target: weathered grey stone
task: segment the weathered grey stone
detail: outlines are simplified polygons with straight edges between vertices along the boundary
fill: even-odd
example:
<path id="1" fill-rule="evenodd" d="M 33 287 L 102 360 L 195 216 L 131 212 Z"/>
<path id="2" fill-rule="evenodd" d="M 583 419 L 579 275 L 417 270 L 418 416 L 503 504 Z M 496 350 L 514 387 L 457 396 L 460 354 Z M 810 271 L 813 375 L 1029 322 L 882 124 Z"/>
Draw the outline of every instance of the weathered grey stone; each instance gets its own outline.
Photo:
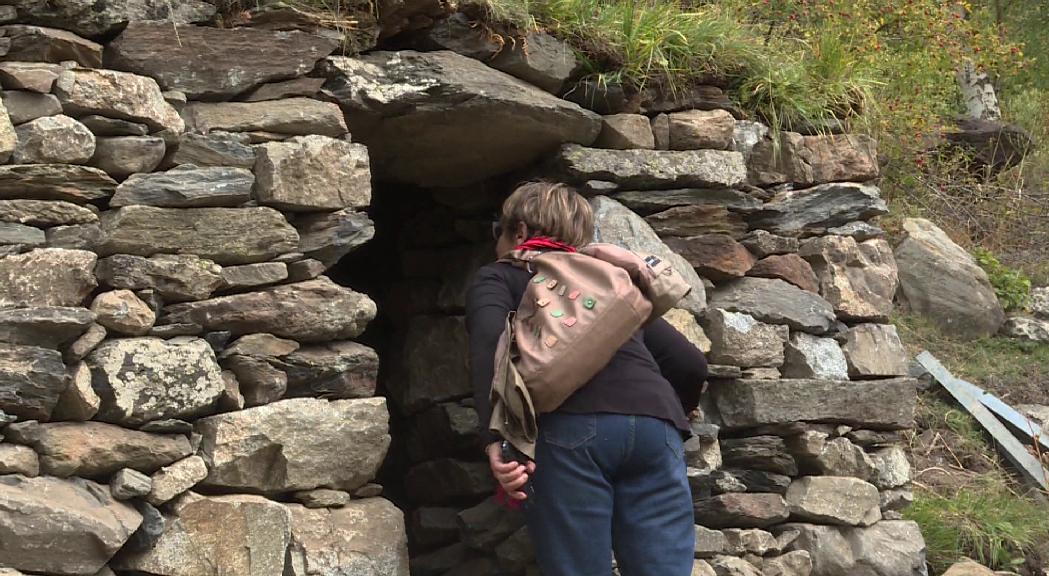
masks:
<path id="1" fill-rule="evenodd" d="M 237 412 L 208 417 L 197 421 L 196 429 L 203 437 L 200 452 L 211 470 L 203 485 L 265 493 L 276 493 L 324 487 L 351 490 L 364 484 L 374 477 L 390 443 L 386 405 L 383 398 L 328 401 L 317 399 L 291 399 Z M 282 454 L 278 461 L 271 454 Z"/>
<path id="2" fill-rule="evenodd" d="M 732 492 L 768 493 L 785 494 L 791 481 L 790 477 L 780 474 L 755 470 L 727 469 L 719 471 L 719 480 L 721 486 L 714 484 L 715 493 L 725 493 L 731 491 L 722 489 L 723 486 L 733 485 L 740 490 L 733 488 Z"/>
<path id="3" fill-rule="evenodd" d="M 826 433 L 814 430 L 809 430 L 798 436 L 793 436 L 788 439 L 788 448 L 799 464 L 800 469 L 804 474 L 834 476 L 846 476 L 858 478 L 865 481 L 870 481 L 875 471 L 874 462 L 862 449 L 843 437 L 835 438 L 829 441 Z"/>
<path id="4" fill-rule="evenodd" d="M 725 438 L 720 441 L 722 457 L 726 466 L 730 468 L 742 468 L 782 474 L 793 476 L 798 473 L 798 467 L 793 456 L 787 451 L 787 446 L 782 438 L 775 436 L 756 436 L 741 438 Z"/>
<path id="5" fill-rule="evenodd" d="M 174 27 L 167 23 L 133 22 L 107 47 L 106 62 L 108 67 L 154 77 L 164 90 L 179 90 L 192 100 L 227 99 L 266 82 L 296 77 L 311 71 L 318 60 L 328 55 L 338 47 L 339 41 L 297 31 L 273 31 L 250 27 L 220 28 L 197 26 Z"/>
<path id="6" fill-rule="evenodd" d="M 412 575 L 427 576 L 438 576 L 449 572 L 457 567 L 468 565 L 471 552 L 464 544 L 458 542 L 424 554 L 418 554 L 412 557 L 410 563 L 410 567 Z"/>
<path id="7" fill-rule="evenodd" d="M 655 149 L 660 150 L 670 150 L 670 134 L 669 115 L 665 113 L 659 113 L 651 118 L 650 123 L 654 138 Z"/>
<path id="8" fill-rule="evenodd" d="M 189 490 L 206 477 L 208 472 L 204 461 L 200 456 L 194 455 L 162 468 L 151 476 L 151 490 L 145 499 L 152 505 L 159 506 Z"/>
<path id="9" fill-rule="evenodd" d="M 371 177 L 368 161 L 368 150 L 362 145 L 317 135 L 311 135 L 260 145 L 257 149 L 257 158 L 254 169 L 256 175 L 255 196 L 260 203 L 288 211 L 320 211 L 367 207 L 371 201 Z"/>
<path id="10" fill-rule="evenodd" d="M 707 561 L 698 559 L 694 561 L 691 576 L 717 576 L 717 574 Z"/>
<path id="11" fill-rule="evenodd" d="M 705 354 L 710 352 L 712 343 L 705 333 L 693 314 L 689 311 L 678 308 L 674 308 L 663 315 L 663 319 L 669 323 L 692 343 L 697 348 Z"/>
<path id="12" fill-rule="evenodd" d="M 952 334 L 967 338 L 975 338 L 995 334 L 1004 321 L 1004 314 L 986 274 L 966 251 L 952 241 L 943 231 L 927 220 L 915 218 L 905 220 L 903 226 L 905 238 L 896 248 L 895 256 L 899 269 L 901 298 L 912 311 L 929 318 Z"/>
<path id="13" fill-rule="evenodd" d="M 173 163 L 179 165 L 190 164 L 203 167 L 210 166 L 225 166 L 251 169 L 255 165 L 256 157 L 255 149 L 249 145 L 250 137 L 245 134 L 214 131 L 208 134 L 200 134 L 188 133 L 181 135 L 177 151 L 172 158 Z"/>
<path id="14" fill-rule="evenodd" d="M 731 147 L 736 123 L 732 115 L 723 110 L 690 110 L 669 114 L 669 146 L 671 150 L 693 150 L 706 149 L 725 150 Z"/>
<path id="15" fill-rule="evenodd" d="M 600 195 L 591 200 L 595 220 L 594 241 L 616 244 L 631 250 L 654 255 L 662 259 L 672 261 L 675 270 L 692 288 L 691 292 L 678 303 L 678 307 L 698 315 L 703 313 L 706 308 L 706 294 L 702 281 L 689 263 L 666 246 L 642 218 L 612 199 Z"/>
<path id="16" fill-rule="evenodd" d="M 725 535 L 720 531 L 707 528 L 698 524 L 695 528 L 695 558 L 708 558 L 725 553 L 729 551 L 727 540 Z"/>
<path id="17" fill-rule="evenodd" d="M 613 198 L 633 210 L 644 214 L 661 211 L 678 206 L 710 205 L 722 207 L 734 212 L 750 212 L 761 207 L 762 201 L 744 192 L 727 188 L 686 188 L 667 190 L 635 191 L 629 190 L 613 194 Z"/>
<path id="18" fill-rule="evenodd" d="M 83 335 L 67 347 L 64 354 L 65 363 L 72 364 L 80 361 L 85 357 L 100 343 L 105 339 L 107 332 L 104 327 L 98 324 L 92 324 L 84 333 Z"/>
<path id="19" fill-rule="evenodd" d="M 0 84 L 7 90 L 25 90 L 43 94 L 50 93 L 54 83 L 65 68 L 56 64 L 28 62 L 0 62 Z"/>
<path id="20" fill-rule="evenodd" d="M 404 361 L 401 374 L 391 382 L 391 396 L 403 411 L 410 413 L 418 411 L 434 403 L 469 396 L 471 392 L 466 351 L 467 337 L 464 319 L 460 317 L 430 316 L 420 316 L 412 319 L 405 337 L 402 355 Z"/>
<path id="21" fill-rule="evenodd" d="M 785 498 L 790 509 L 791 519 L 839 525 L 868 526 L 881 519 L 880 498 L 876 487 L 858 478 L 826 476 L 810 476 L 796 479 L 788 489 Z"/>
<path id="22" fill-rule="evenodd" d="M 146 124 L 154 131 L 169 130 L 177 134 L 184 130 L 184 122 L 172 106 L 165 101 L 155 80 L 143 76 L 108 70 L 75 69 L 64 72 L 55 83 L 54 92 L 61 102 L 66 113 L 75 116 L 81 116 L 94 114 Z"/>
<path id="23" fill-rule="evenodd" d="M 819 280 L 810 264 L 799 255 L 791 253 L 787 254 L 768 256 L 757 262 L 747 271 L 747 275 L 755 277 L 778 279 L 783 280 L 800 288 L 818 295 L 820 291 Z"/>
<path id="24" fill-rule="evenodd" d="M 852 574 L 855 566 L 855 559 L 851 547 L 838 527 L 798 523 L 789 523 L 775 528 L 776 533 L 781 535 L 786 532 L 797 532 L 798 536 L 786 546 L 787 550 L 808 552 L 812 563 L 812 576 L 836 576 L 844 574 Z"/>
<path id="25" fill-rule="evenodd" d="M 781 280 L 748 277 L 731 281 L 715 289 L 711 295 L 710 306 L 736 312 L 746 313 L 763 322 L 788 325 L 791 329 L 820 334 L 827 332 L 834 326 L 836 320 L 831 306 L 820 297 Z"/>
<path id="26" fill-rule="evenodd" d="M 38 347 L 0 344 L 0 410 L 23 419 L 48 420 L 66 385 L 65 367 L 58 351 Z"/>
<path id="27" fill-rule="evenodd" d="M 478 430 L 480 425 L 476 409 L 453 402 L 445 402 L 432 407 L 413 417 L 407 436 L 407 447 L 408 455 L 412 462 L 421 462 L 436 456 L 449 456 L 466 453 L 478 446 Z"/>
<path id="28" fill-rule="evenodd" d="M 736 120 L 734 126 L 732 136 L 732 149 L 736 150 L 744 155 L 745 159 L 749 160 L 752 154 L 754 147 L 766 137 L 769 131 L 767 126 L 759 122 L 744 120 Z"/>
<path id="29" fill-rule="evenodd" d="M 295 219 L 294 224 L 300 237 L 299 250 L 311 258 L 319 261 L 326 267 L 334 266 L 341 258 L 372 239 L 374 235 L 374 222 L 364 213 L 346 209 L 333 212 L 303 215 Z"/>
<path id="30" fill-rule="evenodd" d="M 0 244 L 11 248 L 16 253 L 43 246 L 46 242 L 46 237 L 43 230 L 21 224 L 0 222 Z"/>
<path id="31" fill-rule="evenodd" d="M 278 359 L 267 359 L 270 363 L 288 375 L 287 396 L 291 397 L 306 396 L 333 399 L 366 398 L 375 395 L 379 362 L 378 356 L 374 350 L 358 343 L 346 341 L 338 341 L 302 347 Z"/>
<path id="32" fill-rule="evenodd" d="M 171 208 L 228 207 L 238 206 L 250 200 L 255 179 L 249 170 L 238 168 L 216 167 L 198 168 L 194 166 L 186 165 L 161 173 L 133 175 L 121 184 L 110 201 L 110 205 L 116 207 L 136 204 Z"/>
<path id="33" fill-rule="evenodd" d="M 865 135 L 839 135 L 803 136 L 797 133 L 781 132 L 778 146 L 769 138 L 756 144 L 752 150 L 749 162 L 749 179 L 752 184 L 762 186 L 784 183 L 793 183 L 803 186 L 841 181 L 866 181 L 878 177 L 879 171 L 874 141 Z"/>
<path id="34" fill-rule="evenodd" d="M 2 102 L 7 111 L 11 123 L 15 125 L 23 124 L 40 118 L 58 115 L 62 112 L 61 105 L 56 97 L 50 94 L 41 94 L 25 91 L 15 91 L 7 90 L 2 93 Z"/>
<path id="35" fill-rule="evenodd" d="M 616 114 L 603 117 L 602 129 L 593 145 L 595 148 L 624 150 L 635 149 L 654 149 L 655 145 L 652 128 L 648 118 L 639 114 Z"/>
<path id="36" fill-rule="evenodd" d="M 796 550 L 771 559 L 764 559 L 762 566 L 762 572 L 763 576 L 809 576 L 812 572 L 812 561 L 811 556 L 807 551 L 801 550 Z"/>
<path id="37" fill-rule="evenodd" d="M 833 338 L 821 338 L 802 332 L 793 332 L 785 347 L 785 359 L 781 371 L 786 378 L 809 378 L 835 380 L 843 380 L 848 379 L 848 367 L 846 358 L 841 348 Z"/>
<path id="38" fill-rule="evenodd" d="M 372 169 L 379 179 L 442 187 L 464 185 L 527 166 L 562 143 L 573 142 L 588 145 L 598 136 L 601 124 L 599 116 L 472 59 L 448 51 L 426 52 L 374 52 L 360 58 L 331 57 L 324 62 L 329 79 L 324 89 L 347 110 L 349 122 L 354 126 L 354 139 L 366 144 L 372 157 Z M 519 122 L 524 117 L 532 119 L 526 123 Z"/>
<path id="39" fill-rule="evenodd" d="M 458 514 L 457 508 L 443 507 L 424 507 L 415 508 L 408 522 L 408 532 L 414 544 L 422 549 L 431 549 L 459 541 Z"/>
<path id="40" fill-rule="evenodd" d="M 553 94 L 560 94 L 566 82 L 583 69 L 573 49 L 569 44 L 542 31 L 530 31 L 517 41 L 502 47 L 488 63 L 492 67 L 513 76 Z"/>
<path id="41" fill-rule="evenodd" d="M 289 80 L 264 84 L 241 98 L 243 101 L 250 102 L 285 99 L 295 97 L 315 97 L 320 91 L 326 79 L 322 78 L 300 77 Z"/>
<path id="42" fill-rule="evenodd" d="M 138 528 L 142 518 L 132 507 L 112 499 L 103 486 L 81 479 L 63 480 L 45 477 L 32 478 L 16 475 L 0 476 L 0 555 L 5 566 L 29 572 L 62 575 L 84 575 L 97 573 Z"/>
<path id="43" fill-rule="evenodd" d="M 236 376 L 245 405 L 250 407 L 268 404 L 283 397 L 287 389 L 287 375 L 269 364 L 264 359 L 247 356 L 233 355 L 224 361 L 224 367 L 230 369 Z"/>
<path id="44" fill-rule="evenodd" d="M 752 564 L 741 558 L 721 555 L 708 560 L 709 565 L 717 576 L 762 576 L 762 572 Z"/>
<path id="45" fill-rule="evenodd" d="M 741 378 L 751 379 L 772 380 L 776 380 L 780 378 L 781 374 L 778 368 L 770 367 L 754 367 L 741 370 Z"/>
<path id="46" fill-rule="evenodd" d="M 994 576 L 999 573 L 994 572 L 988 568 L 972 560 L 966 559 L 952 565 L 947 571 L 943 573 L 943 576 Z"/>
<path id="47" fill-rule="evenodd" d="M 775 554 L 780 552 L 780 547 L 775 537 L 770 533 L 760 529 L 748 529 L 728 528 L 720 531 L 725 539 L 726 543 L 726 552 L 738 555 L 742 555 L 746 553 L 754 554 L 758 556 L 765 556 L 771 553 Z"/>
<path id="48" fill-rule="evenodd" d="M 886 319 L 892 310 L 898 277 L 895 261 L 889 243 L 881 238 L 859 243 L 850 236 L 825 236 L 804 242 L 799 254 L 808 261 L 819 279 L 821 295 L 833 305 L 838 317 L 849 321 Z"/>
<path id="49" fill-rule="evenodd" d="M 101 137 L 142 136 L 148 135 L 150 130 L 148 126 L 140 123 L 117 119 L 99 115 L 87 115 L 79 119 L 81 123 L 88 127 L 96 136 Z"/>
<path id="50" fill-rule="evenodd" d="M 222 268 L 212 262 L 193 255 L 159 255 L 149 258 L 123 254 L 118 254 L 99 260 L 95 268 L 95 273 L 101 283 L 112 288 L 134 290 L 153 289 L 166 301 L 176 302 L 207 299 L 211 293 L 222 285 Z"/>
<path id="51" fill-rule="evenodd" d="M 81 336 L 94 322 L 94 314 L 82 308 L 48 307 L 8 309 L 0 310 L 0 342 L 49 348 L 60 348 Z"/>
<path id="52" fill-rule="evenodd" d="M 307 508 L 341 508 L 351 501 L 351 495 L 345 491 L 326 489 L 313 489 L 294 493 L 293 497 L 295 501 L 301 504 Z"/>
<path id="53" fill-rule="evenodd" d="M 62 200 L 71 202 L 84 203 L 108 198 L 115 190 L 117 183 L 99 169 L 85 166 L 52 164 L 45 165 L 30 164 L 20 165 L 0 166 L 0 199 Z"/>
<path id="54" fill-rule="evenodd" d="M 712 392 L 725 426 L 731 429 L 804 421 L 840 423 L 863 427 L 886 429 L 909 428 L 913 426 L 913 413 L 916 400 L 916 381 L 908 377 L 884 380 L 857 382 L 821 380 L 788 380 L 774 381 L 740 380 L 727 387 L 712 387 Z"/>
<path id="55" fill-rule="evenodd" d="M 325 272 L 328 267 L 322 262 L 313 258 L 288 263 L 288 282 L 300 282 L 313 279 L 319 276 Z"/>
<path id="56" fill-rule="evenodd" d="M 523 515 L 517 512 L 507 510 L 493 499 L 484 499 L 480 504 L 464 510 L 458 514 L 457 521 L 460 531 L 460 539 L 468 546 L 477 551 L 484 552 L 493 548 L 523 526 L 525 521 Z"/>
<path id="57" fill-rule="evenodd" d="M 870 455 L 874 465 L 875 473 L 871 482 L 881 490 L 887 490 L 904 486 L 911 481 L 911 467 L 906 453 L 901 446 L 896 445 L 877 450 Z"/>
<path id="58" fill-rule="evenodd" d="M 136 470 L 130 468 L 126 468 L 117 472 L 113 477 L 110 483 L 110 492 L 115 499 L 120 500 L 128 500 L 138 497 L 144 497 L 148 495 L 152 488 L 152 481 L 151 477 Z"/>
<path id="59" fill-rule="evenodd" d="M 0 221 L 24 224 L 32 226 L 43 227 L 71 224 L 85 224 L 99 221 L 96 213 L 89 209 L 68 202 L 56 201 L 28 200 L 0 200 Z"/>
<path id="60" fill-rule="evenodd" d="M 152 420 L 191 417 L 207 413 L 212 410 L 225 387 L 212 350 L 204 340 L 197 338 L 178 338 L 167 340 L 151 337 L 110 340 L 98 346 L 86 359 L 92 370 L 94 388 L 103 401 L 97 418 L 102 421 L 136 426 Z"/>
<path id="61" fill-rule="evenodd" d="M 264 332 L 304 342 L 311 342 L 348 339 L 359 335 L 376 314 L 376 305 L 366 296 L 335 284 L 325 277 L 310 281 L 273 287 L 256 292 L 226 296 L 200 302 L 179 304 L 168 307 L 162 320 L 166 323 L 195 323 L 209 330 L 228 330 L 235 335 Z"/>
<path id="62" fill-rule="evenodd" d="M 35 0 L 11 0 L 8 4 L 17 7 L 19 21 L 46 26 L 60 26 L 86 37 L 102 36 L 115 31 L 129 22 L 151 20 L 167 21 L 169 26 L 209 20 L 216 12 L 215 6 L 199 0 L 185 0 L 176 4 L 171 4 L 162 0 L 105 0 L 88 4 L 75 0 L 54 0 L 42 5 Z"/>
<path id="63" fill-rule="evenodd" d="M 183 436 L 170 436 L 144 433 L 101 422 L 63 422 L 44 424 L 26 422 L 9 425 L 4 432 L 10 441 L 32 447 L 39 454 L 42 473 L 58 477 L 79 476 L 87 478 L 104 480 L 123 468 L 132 468 L 142 472 L 149 473 L 191 454 L 190 442 Z"/>
<path id="64" fill-rule="evenodd" d="M 408 471 L 405 482 L 407 496 L 415 503 L 421 505 L 445 505 L 458 502 L 474 502 L 491 495 L 495 485 L 488 463 L 469 462 L 448 458 L 440 458 L 414 466 Z"/>
<path id="65" fill-rule="evenodd" d="M 705 331 L 712 343 L 708 357 L 711 362 L 738 366 L 745 368 L 756 367 L 773 367 L 782 365 L 784 361 L 784 344 L 790 331 L 786 326 L 761 323 L 748 314 L 730 312 L 716 308 L 707 311 L 703 323 Z"/>
<path id="66" fill-rule="evenodd" d="M 737 152 L 708 150 L 677 151 L 623 150 L 604 150 L 584 147 L 574 144 L 567 144 L 561 148 L 557 160 L 564 173 L 574 181 L 601 180 L 614 182 L 623 187 L 642 189 L 685 187 L 713 188 L 738 186 L 745 179 L 745 169 L 741 155 Z"/>
<path id="67" fill-rule="evenodd" d="M 51 420 L 78 421 L 88 421 L 96 415 L 101 405 L 101 400 L 92 387 L 92 379 L 90 370 L 86 363 L 79 362 L 73 366 L 69 368 L 69 383 L 61 395 L 52 413 Z"/>
<path id="68" fill-rule="evenodd" d="M 267 207 L 237 208 L 199 208 L 177 209 L 135 205 L 105 212 L 100 219 L 107 238 L 100 250 L 100 255 L 125 254 L 148 256 L 163 253 L 194 254 L 223 265 L 244 264 L 267 260 L 297 247 L 298 235 L 279 212 Z"/>
<path id="69" fill-rule="evenodd" d="M 1032 313 L 1038 318 L 1045 319 L 1049 319 L 1049 287 L 1036 287 L 1031 290 L 1028 306 Z"/>
<path id="70" fill-rule="evenodd" d="M 713 528 L 739 527 L 744 528 L 760 528 L 779 523 L 787 519 L 789 513 L 783 497 L 777 494 L 766 494 L 733 493 L 719 495 L 695 503 L 695 517 L 697 524 Z"/>
<path id="71" fill-rule="evenodd" d="M 152 172 L 162 161 L 166 152 L 166 146 L 163 139 L 155 137 L 123 136 L 100 138 L 96 139 L 94 155 L 89 163 L 115 178 L 125 178 L 136 173 L 145 173 Z"/>
<path id="72" fill-rule="evenodd" d="M 1041 320 L 1034 318 L 1019 316 L 1012 316 L 1007 318 L 1001 329 L 1001 333 L 1010 337 L 1036 342 L 1049 342 L 1049 321 Z"/>
<path id="73" fill-rule="evenodd" d="M 291 514 L 292 538 L 289 553 L 292 566 L 297 564 L 309 567 L 302 575 L 368 574 L 396 576 L 409 576 L 407 540 L 402 512 L 389 502 L 378 497 L 349 502 L 345 507 L 336 509 L 310 509 L 297 505 L 286 505 Z"/>
<path id="74" fill-rule="evenodd" d="M 927 576 L 926 558 L 926 546 L 919 526 L 913 521 L 882 521 L 869 528 L 853 528 L 844 530 L 845 537 L 851 547 L 856 563 L 856 573 L 870 574 L 874 576 Z"/>
<path id="75" fill-rule="evenodd" d="M 214 131 L 231 132 L 268 132 L 287 136 L 308 135 L 319 135 L 339 138 L 348 132 L 342 112 L 336 104 L 306 98 L 292 98 L 260 102 L 225 102 L 221 103 L 195 102 L 189 103 L 182 112 L 187 124 L 192 131 L 204 134 Z"/>
<path id="76" fill-rule="evenodd" d="M 12 155 L 18 151 L 20 137 L 13 125 L 7 112 L 5 103 L 0 100 L 0 161 L 6 162 L 11 159 Z"/>
<path id="77" fill-rule="evenodd" d="M 5 58 L 15 61 L 57 63 L 72 61 L 86 68 L 101 67 L 103 49 L 101 45 L 64 30 L 39 26 L 15 25 L 0 26 L 0 35 L 11 41 Z M 22 3 L 29 4 L 27 0 Z"/>
<path id="78" fill-rule="evenodd" d="M 267 262 L 234 266 L 229 266 L 222 268 L 223 288 L 229 290 L 240 290 L 273 284 L 288 279 L 287 264 L 276 262 Z"/>
<path id="79" fill-rule="evenodd" d="M 850 376 L 858 379 L 908 375 L 908 355 L 896 331 L 896 327 L 890 324 L 860 324 L 849 329 L 846 335 L 846 340 L 842 347 L 848 366 Z"/>
<path id="80" fill-rule="evenodd" d="M 18 140 L 18 145 L 12 156 L 12 161 L 18 164 L 82 164 L 88 161 L 95 152 L 95 137 L 86 127 L 74 119 L 64 115 L 58 115 L 39 118 L 18 126 L 15 130 Z"/>
<path id="81" fill-rule="evenodd" d="M 234 343 L 223 350 L 219 357 L 225 358 L 234 354 L 248 356 L 277 358 L 286 356 L 299 349 L 300 345 L 296 342 L 275 337 L 270 334 L 249 334 L 237 339 Z"/>
<path id="82" fill-rule="evenodd" d="M 669 236 L 674 237 L 695 236 L 711 234 L 725 234 L 734 237 L 742 237 L 745 233 L 747 228 L 746 224 L 741 216 L 730 212 L 722 206 L 706 205 L 688 205 L 675 207 L 647 216 L 645 219 L 661 237 Z"/>
<path id="83" fill-rule="evenodd" d="M 881 199 L 879 189 L 873 185 L 850 183 L 831 183 L 805 189 L 782 192 L 773 197 L 754 217 L 750 224 L 756 228 L 761 228 L 777 234 L 796 235 L 838 226 L 857 220 L 864 220 L 888 213 L 885 202 Z"/>
<path id="84" fill-rule="evenodd" d="M 91 305 L 91 311 L 95 313 L 98 323 L 114 333 L 131 336 L 141 336 L 147 334 L 152 327 L 156 319 L 155 314 L 149 306 L 129 290 L 115 290 L 102 293 L 95 297 Z"/>
<path id="85" fill-rule="evenodd" d="M 30 448 L 23 446 L 8 444 L 0 444 L 0 475 L 17 474 L 28 477 L 36 477 L 39 473 L 39 459 L 35 452 Z"/>
<path id="86" fill-rule="evenodd" d="M 872 239 L 885 237 L 885 231 L 876 225 L 862 221 L 856 221 L 840 226 L 826 229 L 828 234 L 843 236 L 851 236 L 858 242 L 864 242 Z"/>
<path id="87" fill-rule="evenodd" d="M 265 576 L 283 573 L 287 548 L 291 541 L 290 533 L 291 515 L 284 505 L 255 495 L 200 496 L 190 492 L 171 506 L 174 516 L 167 519 L 165 531 L 151 548 L 139 551 L 124 550 L 110 564 L 116 569 L 174 576 L 209 575 Z"/>

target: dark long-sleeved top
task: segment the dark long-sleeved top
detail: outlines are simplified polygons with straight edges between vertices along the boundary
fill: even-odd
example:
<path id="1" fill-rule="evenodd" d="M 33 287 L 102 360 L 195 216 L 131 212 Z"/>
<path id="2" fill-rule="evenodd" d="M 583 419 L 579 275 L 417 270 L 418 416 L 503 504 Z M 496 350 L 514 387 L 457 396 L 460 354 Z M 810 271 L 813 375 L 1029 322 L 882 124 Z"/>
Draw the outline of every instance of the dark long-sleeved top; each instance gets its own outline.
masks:
<path id="1" fill-rule="evenodd" d="M 610 413 L 651 416 L 669 421 L 686 435 L 690 430 L 686 414 L 698 405 L 702 385 L 707 375 L 707 365 L 703 354 L 665 320 L 658 317 L 636 333 L 598 374 L 566 400 L 558 410 L 570 413 Z M 471 377 L 476 407 L 480 419 L 482 443 L 486 445 L 499 439 L 487 429 L 491 412 L 489 395 L 494 371 L 494 358 L 499 338 L 504 329 L 507 314 L 518 307 L 531 277 L 527 271 L 509 264 L 496 262 L 482 267 L 475 276 L 466 298 L 466 325 L 469 335 Z"/>

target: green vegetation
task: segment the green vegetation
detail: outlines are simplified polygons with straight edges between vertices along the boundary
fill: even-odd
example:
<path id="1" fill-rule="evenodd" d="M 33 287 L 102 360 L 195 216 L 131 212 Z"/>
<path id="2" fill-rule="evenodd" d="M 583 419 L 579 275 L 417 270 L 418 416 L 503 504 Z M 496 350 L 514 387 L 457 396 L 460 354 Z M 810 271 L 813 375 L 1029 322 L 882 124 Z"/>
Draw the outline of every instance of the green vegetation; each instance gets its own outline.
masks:
<path id="1" fill-rule="evenodd" d="M 987 274 L 1000 302 L 1006 311 L 1022 310 L 1028 303 L 1031 291 L 1031 282 L 1029 278 L 1020 272 L 1004 265 L 988 250 L 978 247 L 973 250 L 973 254 L 977 262 Z"/>

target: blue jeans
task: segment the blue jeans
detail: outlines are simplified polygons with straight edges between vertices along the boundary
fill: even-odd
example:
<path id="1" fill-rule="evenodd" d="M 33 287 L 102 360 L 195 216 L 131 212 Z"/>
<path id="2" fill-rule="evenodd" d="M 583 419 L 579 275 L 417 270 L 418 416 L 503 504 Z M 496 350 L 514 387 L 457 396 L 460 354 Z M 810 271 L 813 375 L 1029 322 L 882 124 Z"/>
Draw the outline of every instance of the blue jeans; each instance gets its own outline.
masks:
<path id="1" fill-rule="evenodd" d="M 531 494 L 525 509 L 529 533 L 535 545 L 537 560 L 543 576 L 610 576 L 613 550 L 622 576 L 691 576 L 695 540 L 693 507 L 685 470 L 683 442 L 679 431 L 670 423 L 651 417 L 610 414 L 550 414 L 542 415 Z"/>

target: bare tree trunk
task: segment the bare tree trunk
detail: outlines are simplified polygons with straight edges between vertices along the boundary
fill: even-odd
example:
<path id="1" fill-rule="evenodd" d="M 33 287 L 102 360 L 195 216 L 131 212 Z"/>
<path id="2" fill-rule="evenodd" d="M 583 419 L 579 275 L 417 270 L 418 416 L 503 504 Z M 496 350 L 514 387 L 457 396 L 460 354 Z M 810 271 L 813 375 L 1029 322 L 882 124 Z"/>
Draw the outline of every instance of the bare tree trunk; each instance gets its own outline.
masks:
<path id="1" fill-rule="evenodd" d="M 956 76 L 969 116 L 976 120 L 1001 120 L 1001 113 L 993 84 L 989 76 L 986 72 L 977 71 L 974 64 L 971 60 L 966 60 L 958 70 Z"/>

